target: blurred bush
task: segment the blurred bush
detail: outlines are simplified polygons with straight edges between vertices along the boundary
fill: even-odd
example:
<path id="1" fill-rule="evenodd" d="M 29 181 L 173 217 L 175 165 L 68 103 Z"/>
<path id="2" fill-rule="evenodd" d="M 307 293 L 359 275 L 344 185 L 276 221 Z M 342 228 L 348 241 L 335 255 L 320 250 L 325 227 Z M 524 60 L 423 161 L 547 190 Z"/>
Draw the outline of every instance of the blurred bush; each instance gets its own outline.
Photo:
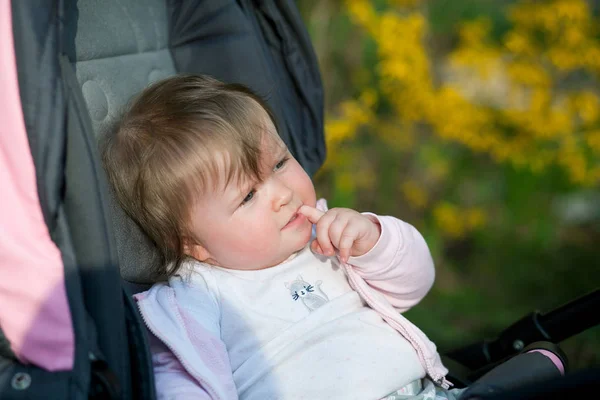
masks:
<path id="1" fill-rule="evenodd" d="M 437 281 L 431 294 L 409 316 L 445 349 L 495 334 L 526 313 L 538 308 L 544 312 L 597 288 L 600 281 L 600 99 L 600 45 L 596 2 L 581 0 L 518 1 L 484 0 L 350 0 L 346 1 L 320 0 L 300 4 L 320 60 L 326 93 L 328 159 L 315 179 L 319 194 L 328 198 L 331 206 L 344 206 L 398 216 L 419 228 L 428 241 L 437 265 Z M 565 342 L 565 347 L 577 367 L 600 363 L 600 336 L 598 327 Z"/>

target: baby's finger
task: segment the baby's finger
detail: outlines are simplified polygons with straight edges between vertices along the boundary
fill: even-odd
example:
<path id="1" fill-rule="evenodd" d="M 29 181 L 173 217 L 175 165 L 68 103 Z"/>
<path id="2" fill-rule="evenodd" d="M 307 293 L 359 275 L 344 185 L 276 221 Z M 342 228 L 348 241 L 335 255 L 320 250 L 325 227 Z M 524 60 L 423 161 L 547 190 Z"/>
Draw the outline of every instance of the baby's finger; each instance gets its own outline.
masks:
<path id="1" fill-rule="evenodd" d="M 318 254 L 324 255 L 323 254 L 323 250 L 316 239 L 312 241 L 311 246 L 312 251 Z"/>
<path id="2" fill-rule="evenodd" d="M 335 218 L 335 213 L 327 213 L 321 217 L 319 221 L 316 225 L 316 234 L 317 240 L 323 252 L 322 254 L 329 256 L 333 256 L 335 254 L 335 250 L 330 238 L 329 233 L 329 229 L 331 224 Z"/>
<path id="3" fill-rule="evenodd" d="M 317 209 L 306 205 L 302 205 L 298 211 L 301 214 L 307 217 L 307 218 L 311 223 L 316 224 L 321 218 L 324 214 L 324 212 Z"/>
<path id="4" fill-rule="evenodd" d="M 338 213 L 335 218 L 330 225 L 329 230 L 329 238 L 331 242 L 336 249 L 339 249 L 340 242 L 342 235 L 346 228 L 348 221 L 343 214 Z"/>
<path id="5" fill-rule="evenodd" d="M 343 262 L 347 262 L 351 254 L 351 250 L 354 243 L 359 233 L 354 229 L 352 225 L 347 225 L 346 229 L 342 232 L 339 243 L 338 249 L 340 258 Z"/>

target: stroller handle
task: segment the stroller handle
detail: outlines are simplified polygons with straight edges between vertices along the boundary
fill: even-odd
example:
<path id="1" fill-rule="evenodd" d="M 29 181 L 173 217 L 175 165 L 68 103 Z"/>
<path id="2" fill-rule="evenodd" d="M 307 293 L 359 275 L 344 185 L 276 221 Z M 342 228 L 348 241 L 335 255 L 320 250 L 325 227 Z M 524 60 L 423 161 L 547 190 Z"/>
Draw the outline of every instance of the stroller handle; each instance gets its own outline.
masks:
<path id="1" fill-rule="evenodd" d="M 527 345 L 537 341 L 546 341 L 558 343 L 587 329 L 600 324 L 600 313 L 596 310 L 600 309 L 600 288 L 591 292 L 561 306 L 545 314 L 535 311 L 525 316 L 501 332 L 496 339 L 489 339 L 479 342 L 448 352 L 447 356 L 452 359 L 471 369 L 475 370 L 515 354 L 522 350 Z"/>
<path id="2" fill-rule="evenodd" d="M 592 292 L 562 306 L 544 315 L 540 315 L 539 320 L 540 324 L 550 336 L 551 340 L 556 343 L 566 339 L 590 328 L 600 324 L 600 312 L 598 312 L 600 305 L 600 288 Z"/>

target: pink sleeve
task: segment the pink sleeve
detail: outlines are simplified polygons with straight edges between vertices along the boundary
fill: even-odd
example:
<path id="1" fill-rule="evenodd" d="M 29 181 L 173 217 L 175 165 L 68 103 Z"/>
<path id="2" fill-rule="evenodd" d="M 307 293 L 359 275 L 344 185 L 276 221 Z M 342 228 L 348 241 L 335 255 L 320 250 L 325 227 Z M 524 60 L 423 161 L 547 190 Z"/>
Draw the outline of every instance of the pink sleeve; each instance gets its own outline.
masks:
<path id="1" fill-rule="evenodd" d="M 212 294 L 205 291 L 199 284 L 203 276 L 199 276 L 195 279 L 182 285 L 179 277 L 172 278 L 171 283 L 177 288 L 164 284 L 157 284 L 147 291 L 134 295 L 148 331 L 154 371 L 156 391 L 159 399 L 237 400 L 238 396 L 226 347 L 220 337 L 219 319 L 221 314 L 215 307 Z"/>
<path id="2" fill-rule="evenodd" d="M 50 237 L 39 203 L 34 165 L 29 146 L 21 107 L 13 42 L 11 12 L 11 1 L 0 0 L 0 86 L 3 92 L 0 98 L 0 201 L 0 325 L 11 346 L 12 350 L 20 361 L 33 364 L 51 371 L 72 369 L 74 357 L 74 337 L 64 281 L 64 271 L 60 252 Z"/>
<path id="3" fill-rule="evenodd" d="M 348 263 L 353 266 L 355 271 L 372 287 L 382 293 L 393 306 L 401 312 L 406 311 L 419 302 L 427 293 L 433 285 L 435 274 L 433 261 L 427 245 L 421 234 L 411 225 L 393 217 L 385 216 L 379 216 L 369 213 L 364 213 L 376 218 L 381 226 L 381 235 L 375 246 L 367 253 L 358 257 L 350 257 Z"/>
<path id="4" fill-rule="evenodd" d="M 152 356 L 155 384 L 157 392 L 157 400 L 180 400 L 211 400 L 211 397 L 185 369 L 175 355 L 157 338 L 153 335 L 149 333 L 150 345 Z"/>

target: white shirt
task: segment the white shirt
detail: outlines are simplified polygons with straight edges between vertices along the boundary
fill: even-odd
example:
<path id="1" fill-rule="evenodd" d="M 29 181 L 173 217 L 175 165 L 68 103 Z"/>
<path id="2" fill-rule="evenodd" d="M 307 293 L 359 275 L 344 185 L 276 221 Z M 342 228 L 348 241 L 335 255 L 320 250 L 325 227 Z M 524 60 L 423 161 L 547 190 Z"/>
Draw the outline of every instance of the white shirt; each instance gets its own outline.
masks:
<path id="1" fill-rule="evenodd" d="M 345 275 L 335 259 L 316 256 L 308 248 L 275 268 L 252 271 L 231 270 L 195 263 L 191 278 L 193 287 L 204 288 L 196 293 L 206 314 L 213 320 L 204 326 L 212 327 L 225 344 L 240 399 L 378 399 L 414 380 L 425 377 L 425 372 L 412 345 L 362 301 L 360 297 L 349 285 Z"/>

